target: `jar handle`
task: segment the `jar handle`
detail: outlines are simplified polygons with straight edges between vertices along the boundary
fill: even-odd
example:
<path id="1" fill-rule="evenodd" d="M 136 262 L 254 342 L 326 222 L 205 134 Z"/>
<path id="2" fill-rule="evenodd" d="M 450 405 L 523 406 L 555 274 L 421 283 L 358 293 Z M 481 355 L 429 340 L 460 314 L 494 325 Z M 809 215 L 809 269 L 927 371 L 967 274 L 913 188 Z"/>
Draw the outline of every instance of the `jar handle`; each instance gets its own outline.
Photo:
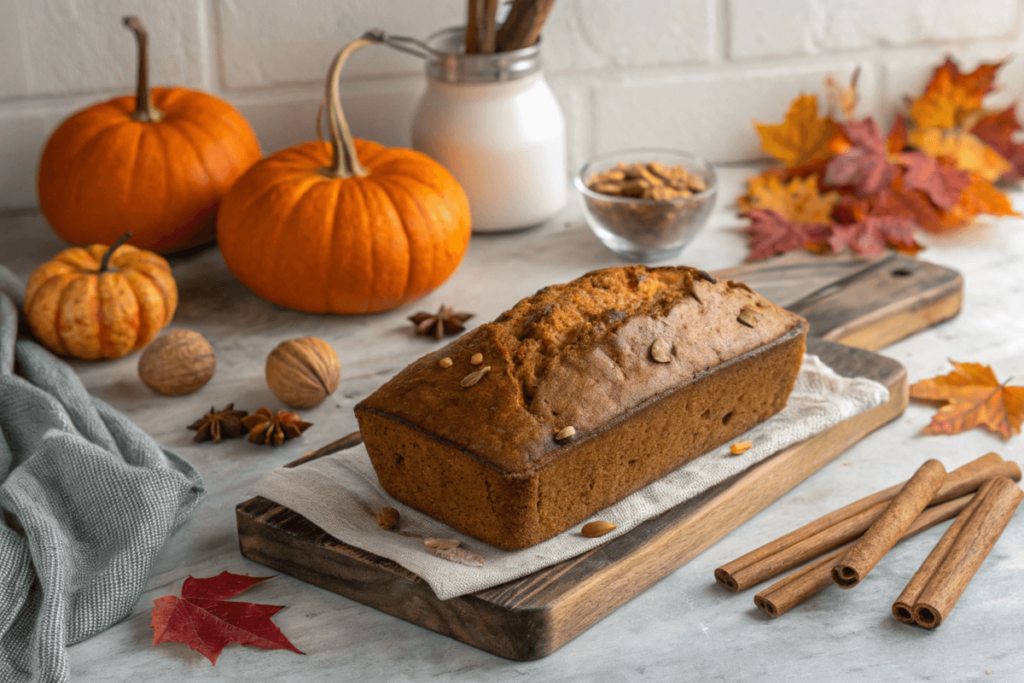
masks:
<path id="1" fill-rule="evenodd" d="M 351 53 L 367 45 L 377 43 L 405 53 L 425 59 L 436 54 L 427 44 L 414 38 L 403 36 L 392 36 L 382 29 L 371 29 L 363 34 L 360 38 L 350 43 L 336 56 L 329 73 L 324 96 L 321 100 L 316 119 L 316 131 L 318 141 L 322 141 L 321 124 L 324 109 L 327 108 L 331 134 L 332 156 L 331 165 L 323 172 L 339 177 L 364 176 L 369 173 L 359 162 L 355 154 L 354 143 L 343 114 L 337 92 L 337 78 L 343 64 Z"/>
<path id="2" fill-rule="evenodd" d="M 371 29 L 364 34 L 362 38 L 383 44 L 398 51 L 424 59 L 434 56 L 435 52 L 424 42 L 415 38 L 406 36 L 392 36 L 385 31 L 380 29 Z"/>

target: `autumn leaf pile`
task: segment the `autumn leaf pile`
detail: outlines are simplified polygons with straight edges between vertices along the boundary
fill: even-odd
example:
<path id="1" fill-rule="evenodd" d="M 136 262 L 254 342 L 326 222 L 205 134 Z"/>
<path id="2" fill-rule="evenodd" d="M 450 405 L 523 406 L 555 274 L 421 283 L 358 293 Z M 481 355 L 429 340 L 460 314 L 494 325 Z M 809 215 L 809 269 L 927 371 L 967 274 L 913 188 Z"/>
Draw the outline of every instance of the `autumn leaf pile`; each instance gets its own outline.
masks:
<path id="1" fill-rule="evenodd" d="M 818 253 L 852 251 L 865 256 L 878 255 L 887 247 L 914 254 L 921 248 L 914 238 L 917 229 L 938 233 L 966 226 L 977 214 L 1014 215 L 1009 199 L 994 185 L 995 181 L 1024 179 L 1024 146 L 1013 139 L 1021 128 L 1012 105 L 1004 111 L 985 110 L 983 97 L 990 92 L 1000 63 L 983 65 L 965 74 L 948 58 L 934 73 L 923 94 L 898 115 L 885 135 L 874 118 L 855 119 L 856 72 L 848 87 L 827 79 L 828 112 L 822 117 L 815 95 L 802 95 L 793 101 L 781 125 L 755 123 L 765 151 L 785 164 L 749 179 L 747 194 L 738 200 L 743 216 L 750 218 L 751 260 L 802 249 Z"/>

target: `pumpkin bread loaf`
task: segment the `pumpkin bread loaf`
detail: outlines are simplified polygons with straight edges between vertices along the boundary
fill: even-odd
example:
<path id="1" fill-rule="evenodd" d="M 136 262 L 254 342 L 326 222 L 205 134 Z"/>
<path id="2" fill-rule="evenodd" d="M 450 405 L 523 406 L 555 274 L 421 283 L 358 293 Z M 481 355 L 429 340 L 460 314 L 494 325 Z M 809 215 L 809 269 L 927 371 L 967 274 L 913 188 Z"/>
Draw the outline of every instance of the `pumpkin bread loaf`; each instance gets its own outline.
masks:
<path id="1" fill-rule="evenodd" d="M 737 282 L 720 282 L 694 268 L 629 266 L 595 271 L 567 284 L 550 286 L 525 299 L 491 323 L 477 327 L 449 345 L 412 363 L 355 408 L 369 455 L 381 483 L 391 495 L 473 537 L 504 549 L 519 549 L 544 541 L 773 415 L 783 407 L 795 381 L 804 351 L 807 323 Z M 483 363 L 471 364 L 474 354 L 483 354 Z"/>

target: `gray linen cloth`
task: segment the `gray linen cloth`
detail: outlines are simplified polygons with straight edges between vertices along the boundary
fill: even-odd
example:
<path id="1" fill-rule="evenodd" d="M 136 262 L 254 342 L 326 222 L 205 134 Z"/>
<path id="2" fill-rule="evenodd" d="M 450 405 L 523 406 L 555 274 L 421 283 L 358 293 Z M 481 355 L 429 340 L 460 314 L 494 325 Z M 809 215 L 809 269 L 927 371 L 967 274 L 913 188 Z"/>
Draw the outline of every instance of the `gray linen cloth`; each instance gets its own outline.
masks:
<path id="1" fill-rule="evenodd" d="M 266 475 L 255 485 L 254 493 L 294 510 L 341 541 L 396 562 L 424 579 L 442 600 L 499 585 L 586 552 L 679 505 L 787 447 L 808 438 L 848 418 L 885 403 L 890 395 L 886 387 L 869 379 L 840 377 L 815 356 L 805 356 L 797 382 L 784 410 L 735 440 L 751 440 L 754 446 L 741 455 L 731 455 L 728 444 L 715 449 L 545 542 L 518 551 L 504 551 L 465 535 L 390 497 L 380 486 L 364 446 L 322 458 L 293 469 L 277 468 Z M 432 555 L 424 545 L 425 538 L 458 539 L 461 546 L 484 557 L 483 567 L 464 566 Z M 397 532 L 381 531 L 374 516 L 382 506 L 392 506 L 400 511 L 401 521 Z M 600 538 L 584 538 L 579 530 L 587 522 L 599 519 L 618 525 L 614 531 Z"/>
<path id="2" fill-rule="evenodd" d="M 30 340 L 17 340 L 18 314 L 15 305 L 23 287 L 7 269 L 0 267 L 0 510 L 0 682 L 69 680 L 66 646 L 88 638 L 130 614 L 142 591 L 154 559 L 171 532 L 190 514 L 204 491 L 201 475 L 190 463 L 163 448 L 121 413 L 88 394 L 73 369 Z"/>

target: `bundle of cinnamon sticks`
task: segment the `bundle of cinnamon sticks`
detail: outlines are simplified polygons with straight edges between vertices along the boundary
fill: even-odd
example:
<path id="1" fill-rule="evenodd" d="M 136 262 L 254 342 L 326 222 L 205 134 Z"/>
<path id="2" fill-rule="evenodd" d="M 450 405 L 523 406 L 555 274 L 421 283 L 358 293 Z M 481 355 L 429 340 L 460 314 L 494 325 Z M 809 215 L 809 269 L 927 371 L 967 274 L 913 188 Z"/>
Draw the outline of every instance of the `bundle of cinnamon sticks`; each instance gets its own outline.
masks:
<path id="1" fill-rule="evenodd" d="M 499 0 L 469 0 L 468 5 L 465 53 L 488 53 L 512 51 L 533 45 L 539 37 L 542 27 L 554 4 L 554 0 L 513 0 L 508 15 L 499 29 L 497 25 L 497 16 Z"/>
<path id="2" fill-rule="evenodd" d="M 932 629 L 942 623 L 997 540 L 1023 497 L 1024 493 L 1014 482 L 1021 479 L 1021 469 L 1014 463 L 1004 461 L 998 454 L 989 453 L 947 474 L 940 462 L 930 459 L 908 480 L 836 510 L 715 570 L 715 579 L 728 590 L 738 592 L 811 560 L 816 561 L 755 595 L 755 605 L 775 619 L 832 583 L 849 589 L 859 584 L 895 543 L 951 518 L 957 518 L 893 605 L 894 617 Z"/>

